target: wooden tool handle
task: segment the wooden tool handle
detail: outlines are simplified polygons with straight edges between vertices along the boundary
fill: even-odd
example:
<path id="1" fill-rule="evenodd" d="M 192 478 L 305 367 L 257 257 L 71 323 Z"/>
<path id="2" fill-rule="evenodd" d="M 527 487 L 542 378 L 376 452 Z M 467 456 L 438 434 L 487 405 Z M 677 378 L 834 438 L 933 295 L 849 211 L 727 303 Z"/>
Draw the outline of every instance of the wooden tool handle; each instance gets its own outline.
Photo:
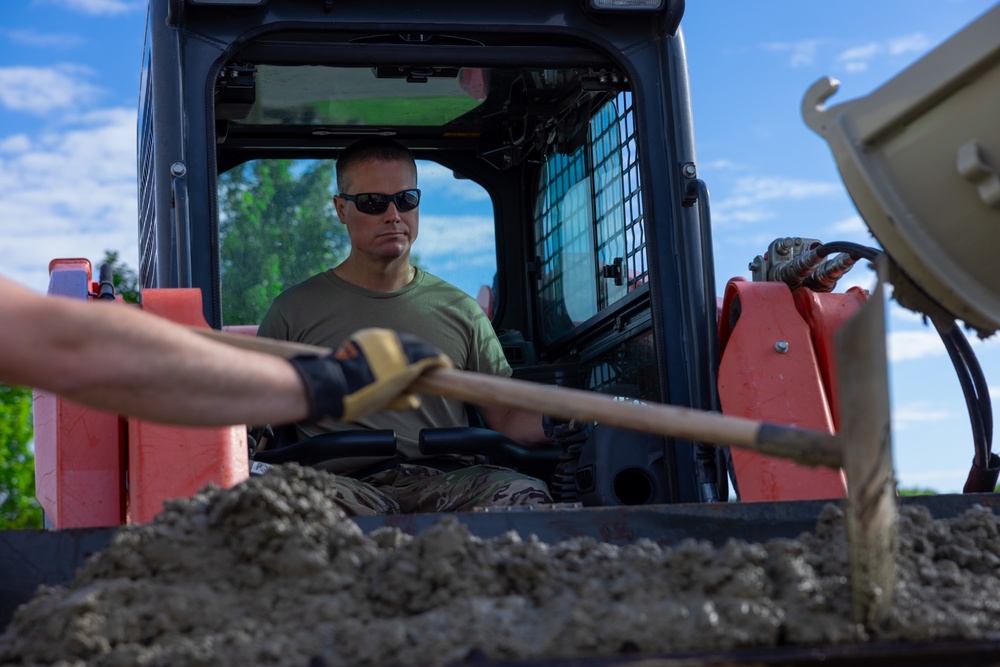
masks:
<path id="1" fill-rule="evenodd" d="M 732 445 L 794 460 L 800 463 L 838 468 L 842 465 L 841 448 L 835 436 L 822 432 L 778 425 L 670 405 L 640 402 L 632 399 L 622 399 L 599 393 L 452 369 L 438 369 L 426 373 L 413 383 L 412 389 L 420 393 L 444 396 L 475 404 L 496 405 L 569 419 L 598 422 L 602 424 L 659 435 L 692 440 L 709 444 Z"/>
<path id="2" fill-rule="evenodd" d="M 664 404 L 644 403 L 631 399 L 621 399 L 599 393 L 452 369 L 437 369 L 424 373 L 410 388 L 417 393 L 442 396 L 478 405 L 495 405 L 568 419 L 589 421 L 652 434 L 691 440 L 708 444 L 737 446 L 811 465 L 839 468 L 842 464 L 841 448 L 836 436 L 823 432 L 778 425 Z M 288 358 L 297 354 L 329 354 L 331 349 L 323 347 L 197 328 L 198 333 L 231 345 Z"/>

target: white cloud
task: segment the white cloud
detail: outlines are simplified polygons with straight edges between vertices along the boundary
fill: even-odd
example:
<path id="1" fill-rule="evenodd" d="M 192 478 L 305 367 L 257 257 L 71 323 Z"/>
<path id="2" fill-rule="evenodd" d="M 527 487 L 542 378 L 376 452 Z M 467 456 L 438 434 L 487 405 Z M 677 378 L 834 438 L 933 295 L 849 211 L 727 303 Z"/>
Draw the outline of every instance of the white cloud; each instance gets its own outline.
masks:
<path id="1" fill-rule="evenodd" d="M 90 75 L 90 69 L 71 64 L 63 64 L 51 68 L 28 67 L 0 67 L 0 105 L 11 110 L 41 115 L 60 109 L 73 107 L 94 97 L 98 89 L 81 79 Z"/>
<path id="2" fill-rule="evenodd" d="M 837 57 L 837 61 L 848 62 L 859 60 L 870 60 L 882 50 L 881 46 L 875 43 L 870 43 L 863 46 L 850 48 L 840 53 Z"/>
<path id="3" fill-rule="evenodd" d="M 0 156 L 0 190 L 5 194 L 0 200 L 0 265 L 7 276 L 39 291 L 46 291 L 48 262 L 57 257 L 85 257 L 97 262 L 107 249 L 118 250 L 126 263 L 137 267 L 135 121 L 135 111 L 128 109 L 107 109 L 76 119 L 78 123 L 30 140 L 17 136 L 0 139 L 0 145 L 7 149 Z"/>
<path id="4" fill-rule="evenodd" d="M 790 199 L 797 200 L 834 194 L 842 194 L 843 189 L 840 183 L 832 182 L 806 181 L 772 176 L 752 176 L 739 179 L 734 189 L 737 196 L 757 201 L 780 199 Z"/>
<path id="5" fill-rule="evenodd" d="M 8 137 L 0 138 L 0 153 L 15 153 L 27 150 L 30 146 L 30 140 L 28 136 L 24 134 L 19 134 Z"/>
<path id="6" fill-rule="evenodd" d="M 868 69 L 869 63 L 872 59 L 884 50 L 884 47 L 875 43 L 871 43 L 857 47 L 853 47 L 841 52 L 834 60 L 842 66 L 844 70 L 850 73 L 854 73 L 864 71 Z"/>
<path id="7" fill-rule="evenodd" d="M 782 201 L 804 200 L 843 194 L 843 189 L 840 183 L 832 182 L 810 181 L 770 176 L 746 176 L 738 179 L 728 193 L 714 201 L 712 207 L 713 223 L 722 226 L 736 227 L 741 225 L 766 221 L 774 217 L 773 207 L 769 202 Z"/>
<path id="8" fill-rule="evenodd" d="M 915 324 L 922 324 L 924 321 L 924 315 L 900 306 L 895 302 L 893 300 L 891 313 L 893 320 Z"/>
<path id="9" fill-rule="evenodd" d="M 927 403 L 916 403 L 906 406 L 892 408 L 893 430 L 900 430 L 929 423 L 939 423 L 948 422 L 954 419 L 955 415 L 945 410 L 937 409 Z"/>
<path id="10" fill-rule="evenodd" d="M 838 280 L 836 291 L 840 292 L 844 292 L 853 287 L 857 287 L 869 291 L 873 290 L 875 286 L 875 279 L 874 272 L 869 269 L 863 262 L 861 265 L 856 264 L 850 271 Z"/>
<path id="11" fill-rule="evenodd" d="M 774 218 L 773 212 L 765 207 L 752 208 L 747 204 L 735 201 L 722 200 L 712 206 L 712 222 L 719 227 L 739 227 L 745 225 L 769 221 Z"/>
<path id="12" fill-rule="evenodd" d="M 420 233 L 414 249 L 422 268 L 453 284 L 472 296 L 476 295 L 482 286 L 491 284 L 496 270 L 495 232 L 492 217 L 485 215 L 443 215 L 421 214 L 420 219 Z"/>
<path id="13" fill-rule="evenodd" d="M 718 159 L 699 164 L 701 169 L 709 170 L 734 171 L 742 169 L 742 166 L 732 160 L 725 158 Z"/>
<path id="14" fill-rule="evenodd" d="M 897 331 L 889 333 L 887 342 L 889 362 L 896 362 L 928 358 L 945 354 L 945 349 L 939 336 L 935 331 L 925 330 L 927 331 Z"/>
<path id="15" fill-rule="evenodd" d="M 492 209 L 487 192 L 480 186 L 469 180 L 455 178 L 451 170 L 433 162 L 420 160 L 418 184 L 429 197 L 422 205 L 419 236 L 414 251 L 422 268 L 450 282 L 472 295 L 476 294 L 481 285 L 490 283 L 496 270 L 496 257 L 494 219 L 488 214 Z M 443 208 L 447 213 L 438 213 Z"/>
<path id="16" fill-rule="evenodd" d="M 830 227 L 831 232 L 842 234 L 848 234 L 856 236 L 868 234 L 868 228 L 863 219 L 858 215 L 853 215 L 833 223 Z"/>
<path id="17" fill-rule="evenodd" d="M 948 469 L 912 472 L 906 471 L 899 471 L 899 487 L 908 488 L 916 487 L 923 488 L 930 488 L 939 493 L 960 493 L 969 473 L 969 468 L 963 469 Z"/>
<path id="18" fill-rule="evenodd" d="M 920 53 L 930 48 L 934 44 L 923 33 L 915 33 L 913 34 L 889 39 L 887 45 L 888 50 L 891 55 L 900 55 L 910 53 Z"/>
<path id="19" fill-rule="evenodd" d="M 415 250 L 422 258 L 432 259 L 438 257 L 463 257 L 463 261 L 474 262 L 476 257 L 487 256 L 495 259 L 494 233 L 494 223 L 492 219 L 484 216 L 445 216 L 421 215 L 419 235 Z"/>
<path id="20" fill-rule="evenodd" d="M 481 186 L 467 179 L 455 179 L 453 171 L 437 163 L 429 161 L 420 161 L 418 165 L 418 182 L 421 188 L 429 189 L 433 188 L 436 196 L 447 196 L 459 201 L 472 202 L 489 200 L 489 195 Z"/>
<path id="21" fill-rule="evenodd" d="M 72 11 L 94 16 L 103 15 L 116 15 L 139 10 L 146 4 L 137 0 L 38 0 L 42 4 L 56 5 Z"/>
<path id="22" fill-rule="evenodd" d="M 771 42 L 760 45 L 764 50 L 769 51 L 790 54 L 788 62 L 790 67 L 797 68 L 812 65 L 815 60 L 819 47 L 823 44 L 825 40 L 813 39 L 808 40 L 801 40 L 793 42 Z"/>
<path id="23" fill-rule="evenodd" d="M 83 42 L 82 38 L 76 35 L 49 33 L 43 33 L 32 30 L 1 30 L 0 34 L 4 34 L 14 43 L 34 47 L 40 47 L 48 49 L 65 49 L 73 47 Z"/>
<path id="24" fill-rule="evenodd" d="M 487 256 L 481 255 L 468 258 L 457 258 L 453 256 L 435 262 L 433 266 L 427 266 L 428 271 L 439 276 L 448 272 L 460 271 L 467 272 L 474 271 L 477 269 L 484 269 L 484 275 L 492 274 L 496 269 L 496 263 L 493 255 Z M 424 255 L 420 255 L 422 261 Z M 485 284 L 484 280 L 481 284 Z"/>
<path id="25" fill-rule="evenodd" d="M 918 32 L 847 47 L 834 56 L 833 61 L 845 71 L 853 73 L 867 70 L 872 61 L 881 56 L 900 56 L 910 54 L 918 54 L 925 51 L 933 45 L 926 35 Z M 795 68 L 810 67 L 820 59 L 820 53 L 822 48 L 833 44 L 833 40 L 816 38 L 787 42 L 770 42 L 759 45 L 762 50 L 778 53 L 788 54 L 788 66 Z"/>
<path id="26" fill-rule="evenodd" d="M 934 45 L 923 33 L 914 33 L 846 47 L 834 56 L 833 61 L 844 71 L 851 73 L 865 71 L 874 60 L 881 56 L 900 56 L 910 54 L 919 54 Z M 818 60 L 825 60 L 825 56 L 821 58 L 821 50 L 825 47 L 832 46 L 834 41 L 830 39 L 816 38 L 785 42 L 769 42 L 759 45 L 762 50 L 788 55 L 787 66 L 794 68 L 812 67 Z"/>
<path id="27" fill-rule="evenodd" d="M 940 336 L 931 324 L 925 324 L 923 315 L 904 308 L 893 301 L 889 303 L 892 321 L 903 326 L 917 325 L 921 328 L 896 331 L 891 331 L 888 336 L 888 348 L 889 358 L 891 362 L 909 361 L 946 356 L 947 350 Z M 973 332 L 962 330 L 970 344 L 974 355 L 981 357 L 986 354 L 991 354 L 1000 348 L 1000 338 L 995 336 L 983 341 Z"/>
<path id="28" fill-rule="evenodd" d="M 853 73 L 867 70 L 871 62 L 886 55 L 892 57 L 913 54 L 918 54 L 928 49 L 933 44 L 923 33 L 914 33 L 909 35 L 888 38 L 884 40 L 851 47 L 842 51 L 836 56 L 835 60 L 846 72 Z"/>
<path id="29" fill-rule="evenodd" d="M 995 350 L 1000 349 L 1000 334 L 994 334 L 986 339 L 981 339 L 976 333 L 966 330 L 965 333 L 973 347 L 977 351 L 986 349 Z"/>

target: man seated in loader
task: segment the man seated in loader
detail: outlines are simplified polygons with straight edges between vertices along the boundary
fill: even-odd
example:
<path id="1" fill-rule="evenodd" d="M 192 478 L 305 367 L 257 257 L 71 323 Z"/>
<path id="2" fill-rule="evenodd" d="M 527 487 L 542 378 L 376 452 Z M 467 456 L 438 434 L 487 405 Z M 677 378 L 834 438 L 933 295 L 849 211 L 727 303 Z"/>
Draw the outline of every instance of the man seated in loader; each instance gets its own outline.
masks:
<path id="1" fill-rule="evenodd" d="M 35 387 L 56 393 L 81 404 L 154 421 L 195 426 L 219 426 L 257 423 L 263 419 L 277 425 L 319 419 L 354 420 L 400 400 L 411 405 L 417 400 L 406 389 L 424 370 L 451 365 L 436 349 L 415 337 L 374 329 L 356 332 L 335 353 L 325 356 L 298 356 L 289 360 L 220 343 L 200 335 L 186 327 L 129 307 L 97 301 L 92 303 L 56 296 L 42 296 L 0 276 L 0 320 L 6 343 L 0 347 L 0 383 Z M 376 376 L 366 360 L 377 357 L 381 359 Z M 364 387 L 380 390 L 358 393 Z"/>
<path id="2" fill-rule="evenodd" d="M 257 335 L 331 347 L 358 325 L 385 327 L 414 334 L 437 345 L 459 369 L 508 377 L 513 374 L 491 324 L 476 301 L 456 287 L 410 264 L 410 253 L 418 234 L 418 208 L 420 201 L 415 160 L 408 148 L 388 138 L 370 137 L 355 142 L 342 152 L 336 163 L 338 194 L 334 199 L 337 213 L 351 240 L 350 254 L 342 263 L 285 291 L 274 300 L 260 325 Z M 462 511 L 478 507 L 529 505 L 552 502 L 544 481 L 495 465 L 471 465 L 471 458 L 429 462 L 419 453 L 418 434 L 424 428 L 467 426 L 466 407 L 458 400 L 426 396 L 417 410 L 385 413 L 340 426 L 344 429 L 390 429 L 396 432 L 399 458 L 337 458 L 325 467 L 335 473 L 346 511 L 354 514 Z M 477 409 L 488 427 L 524 444 L 552 444 L 539 415 L 481 404 Z M 299 423 L 299 435 L 303 438 L 320 433 L 314 424 Z"/>

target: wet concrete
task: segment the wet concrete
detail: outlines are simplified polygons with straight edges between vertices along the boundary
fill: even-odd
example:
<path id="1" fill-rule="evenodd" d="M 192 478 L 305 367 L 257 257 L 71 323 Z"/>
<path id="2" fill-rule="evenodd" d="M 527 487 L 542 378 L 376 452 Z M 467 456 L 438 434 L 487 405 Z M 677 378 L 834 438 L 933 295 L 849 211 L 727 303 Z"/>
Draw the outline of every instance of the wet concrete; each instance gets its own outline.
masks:
<path id="1" fill-rule="evenodd" d="M 229 490 L 208 489 L 189 500 L 174 502 L 149 525 L 119 529 L 110 546 L 90 559 L 70 585 L 41 588 L 0 637 L 0 663 L 79 665 L 446 665 L 474 655 L 494 660 L 647 654 L 800 645 L 839 645 L 891 640 L 911 642 L 1000 638 L 1000 521 L 991 510 L 977 506 L 952 519 L 935 519 L 922 507 L 901 507 L 899 583 L 889 620 L 871 631 L 851 622 L 844 519 L 836 504 L 825 507 L 814 530 L 795 539 L 773 539 L 761 544 L 733 539 L 721 545 L 691 540 L 669 548 L 643 539 L 622 546 L 580 537 L 550 544 L 512 532 L 484 540 L 449 516 L 414 537 L 389 527 L 366 534 L 331 502 L 327 473 L 288 466 Z"/>

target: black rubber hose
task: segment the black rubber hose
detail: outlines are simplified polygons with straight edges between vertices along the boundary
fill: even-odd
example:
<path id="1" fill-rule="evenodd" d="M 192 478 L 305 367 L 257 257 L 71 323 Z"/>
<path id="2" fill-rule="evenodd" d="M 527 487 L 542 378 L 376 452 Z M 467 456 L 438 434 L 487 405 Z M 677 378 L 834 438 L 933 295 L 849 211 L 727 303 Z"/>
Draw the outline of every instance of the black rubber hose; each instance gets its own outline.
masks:
<path id="1" fill-rule="evenodd" d="M 855 262 L 861 259 L 873 261 L 882 254 L 881 250 L 851 242 L 831 242 L 817 245 L 794 259 L 777 266 L 772 269 L 767 279 L 785 282 L 792 290 L 802 285 L 816 292 L 830 292 L 835 288 L 839 278 L 852 268 Z M 833 259 L 824 261 L 829 255 L 838 255 Z"/>
<path id="2" fill-rule="evenodd" d="M 99 288 L 97 298 L 102 299 L 113 300 L 117 297 L 113 279 L 113 269 L 111 264 L 105 263 L 101 265 L 99 272 Z"/>
<path id="3" fill-rule="evenodd" d="M 882 250 L 852 242 L 832 242 L 822 244 L 814 250 L 819 256 L 824 257 L 834 253 L 846 253 L 856 260 L 861 259 L 865 259 L 869 261 L 873 261 L 882 254 Z"/>
<path id="4" fill-rule="evenodd" d="M 953 322 L 950 327 L 935 326 L 956 371 L 969 414 L 974 446 L 973 470 L 966 485 L 965 492 L 982 491 L 993 491 L 993 488 L 970 488 L 973 478 L 984 480 L 988 478 L 996 479 L 997 458 L 992 452 L 993 418 L 988 386 L 982 369 L 970 344 L 958 325 Z M 873 261 L 884 252 L 878 249 L 851 242 L 832 242 L 820 245 L 814 250 L 818 255 L 824 257 L 833 253 L 845 253 L 854 259 Z M 979 485 L 988 485 L 986 480 Z"/>
<path id="5" fill-rule="evenodd" d="M 980 468 L 989 468 L 991 449 L 990 443 L 991 435 L 987 435 L 986 423 L 984 422 L 983 405 L 977 390 L 977 381 L 973 379 L 974 372 L 969 368 L 968 360 L 963 354 L 958 338 L 964 339 L 964 335 L 954 322 L 950 328 L 946 328 L 935 325 L 941 339 L 956 371 L 964 396 L 972 430 L 974 449 L 974 465 Z M 990 427 L 993 420 L 990 416 Z"/>
<path id="6" fill-rule="evenodd" d="M 985 434 L 985 443 L 991 450 L 994 425 L 991 398 L 988 384 L 981 366 L 970 343 L 956 323 L 952 328 L 950 334 L 955 341 L 956 347 L 964 361 L 974 385 L 976 393 L 976 400 L 983 422 Z"/>

